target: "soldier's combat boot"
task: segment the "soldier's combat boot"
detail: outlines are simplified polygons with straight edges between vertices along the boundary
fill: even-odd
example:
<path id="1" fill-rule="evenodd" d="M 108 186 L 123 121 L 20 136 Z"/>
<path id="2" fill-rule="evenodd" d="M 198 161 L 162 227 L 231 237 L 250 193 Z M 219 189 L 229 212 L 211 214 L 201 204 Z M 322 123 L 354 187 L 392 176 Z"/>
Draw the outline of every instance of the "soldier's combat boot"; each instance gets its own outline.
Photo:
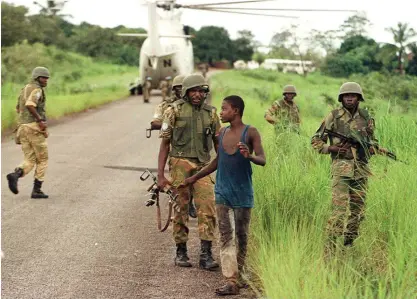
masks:
<path id="1" fill-rule="evenodd" d="M 189 216 L 193 218 L 197 218 L 197 213 L 195 208 L 195 204 L 194 206 L 193 202 L 191 198 L 189 205 Z"/>
<path id="2" fill-rule="evenodd" d="M 211 270 L 209 271 L 216 270 L 219 266 L 219 264 L 213 259 L 212 254 L 211 248 L 212 246 L 212 242 L 210 241 L 205 240 L 201 240 L 201 248 L 200 259 L 199 264 L 200 268 L 207 270 Z"/>
<path id="3" fill-rule="evenodd" d="M 188 261 L 189 259 L 187 255 L 187 250 L 186 243 L 180 243 L 178 244 L 177 245 L 176 256 L 175 261 L 175 265 L 176 265 L 180 267 L 190 267 L 192 266 L 190 262 Z"/>
<path id="4" fill-rule="evenodd" d="M 234 295 L 238 295 L 239 293 L 239 289 L 237 285 L 233 283 L 229 282 L 228 281 L 225 285 L 217 289 L 216 290 L 215 292 L 217 296 L 223 296 Z"/>
<path id="5" fill-rule="evenodd" d="M 15 194 L 18 194 L 18 179 L 23 176 L 23 170 L 20 168 L 16 168 L 14 172 L 13 173 L 9 173 L 6 177 L 7 177 L 9 189 Z"/>
<path id="6" fill-rule="evenodd" d="M 353 246 L 353 243 L 358 236 L 358 234 L 354 233 L 349 234 L 345 235 L 344 240 L 344 245 L 345 247 L 349 247 Z"/>
<path id="7" fill-rule="evenodd" d="M 48 198 L 49 196 L 45 194 L 41 191 L 42 183 L 43 182 L 36 179 L 35 178 L 34 183 L 33 189 L 32 191 L 31 198 Z"/>

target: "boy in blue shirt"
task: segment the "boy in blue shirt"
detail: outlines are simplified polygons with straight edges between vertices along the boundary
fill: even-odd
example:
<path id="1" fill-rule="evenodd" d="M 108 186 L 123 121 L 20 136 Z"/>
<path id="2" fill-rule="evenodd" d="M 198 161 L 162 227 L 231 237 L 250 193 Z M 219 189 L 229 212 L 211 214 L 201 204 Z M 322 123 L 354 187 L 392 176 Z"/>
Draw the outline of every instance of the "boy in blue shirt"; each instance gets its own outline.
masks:
<path id="1" fill-rule="evenodd" d="M 241 97 L 233 95 L 225 98 L 221 107 L 220 118 L 223 123 L 230 123 L 230 126 L 221 129 L 219 135 L 219 145 L 216 158 L 207 166 L 194 175 L 186 179 L 178 188 L 188 186 L 217 170 L 215 187 L 216 209 L 219 223 L 220 241 L 220 256 L 223 274 L 226 279 L 226 283 L 223 287 L 216 289 L 216 294 L 220 296 L 231 295 L 237 295 L 239 291 L 238 280 L 243 269 L 246 255 L 248 234 L 251 213 L 254 203 L 251 162 L 263 166 L 267 164 L 259 133 L 257 129 L 242 122 L 244 107 L 244 102 Z M 238 242 L 238 251 L 235 245 L 235 237 Z"/>

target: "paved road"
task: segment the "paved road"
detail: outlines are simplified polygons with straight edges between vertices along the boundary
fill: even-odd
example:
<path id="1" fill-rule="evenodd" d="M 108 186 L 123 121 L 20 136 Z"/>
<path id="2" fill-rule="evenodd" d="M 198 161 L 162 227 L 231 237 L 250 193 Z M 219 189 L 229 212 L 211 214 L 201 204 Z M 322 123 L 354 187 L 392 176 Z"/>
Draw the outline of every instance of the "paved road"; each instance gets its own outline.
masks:
<path id="1" fill-rule="evenodd" d="M 8 190 L 5 176 L 22 160 L 22 152 L 12 141 L 2 142 L 1 172 L 2 210 L 2 247 L 5 257 L 2 261 L 2 298 L 55 298 L 215 298 L 213 291 L 222 284 L 221 273 L 198 270 L 199 243 L 195 218 L 191 222 L 189 255 L 194 268 L 178 268 L 173 265 L 175 250 L 171 229 L 162 234 L 156 230 L 155 207 L 145 207 L 146 193 L 145 187 L 151 182 L 142 183 L 139 179 L 141 172 L 132 170 L 132 166 L 156 168 L 159 141 L 155 133 L 150 139 L 146 139 L 145 132 L 156 104 L 160 102 L 160 97 L 153 97 L 150 104 L 144 104 L 140 96 L 135 96 L 80 115 L 69 121 L 50 127 L 49 147 L 50 163 L 43 189 L 51 198 L 42 200 L 30 199 L 33 177 L 33 173 L 19 181 L 19 195 L 14 195 Z M 214 253 L 219 262 L 218 250 L 216 246 Z"/>

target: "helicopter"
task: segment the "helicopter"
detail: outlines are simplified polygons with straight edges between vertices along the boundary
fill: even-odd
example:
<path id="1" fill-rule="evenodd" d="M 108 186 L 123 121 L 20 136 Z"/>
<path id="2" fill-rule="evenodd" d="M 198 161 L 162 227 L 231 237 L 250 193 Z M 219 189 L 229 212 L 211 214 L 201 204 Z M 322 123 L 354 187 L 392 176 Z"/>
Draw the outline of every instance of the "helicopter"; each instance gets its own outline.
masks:
<path id="1" fill-rule="evenodd" d="M 177 3 L 176 0 L 157 0 L 155 1 L 147 1 L 148 17 L 148 29 L 147 33 L 118 33 L 119 36 L 138 37 L 146 37 L 141 48 L 139 58 L 139 78 L 129 86 L 130 94 L 134 93 L 147 95 L 147 98 L 144 97 L 144 102 L 149 102 L 150 90 L 155 89 L 160 89 L 161 81 L 169 84 L 176 75 L 187 75 L 194 72 L 194 61 L 193 46 L 191 40 L 194 36 L 189 33 L 189 27 L 182 24 L 181 21 L 182 9 L 188 9 L 205 11 L 249 15 L 253 15 L 294 19 L 298 18 L 297 16 L 260 13 L 255 11 L 299 11 L 356 12 L 352 10 L 310 9 L 290 9 L 268 8 L 226 7 L 223 5 L 272 1 L 274 0 L 245 0 L 230 2 L 223 2 L 199 4 L 189 4 L 185 5 Z M 168 87 L 168 92 L 172 89 Z"/>

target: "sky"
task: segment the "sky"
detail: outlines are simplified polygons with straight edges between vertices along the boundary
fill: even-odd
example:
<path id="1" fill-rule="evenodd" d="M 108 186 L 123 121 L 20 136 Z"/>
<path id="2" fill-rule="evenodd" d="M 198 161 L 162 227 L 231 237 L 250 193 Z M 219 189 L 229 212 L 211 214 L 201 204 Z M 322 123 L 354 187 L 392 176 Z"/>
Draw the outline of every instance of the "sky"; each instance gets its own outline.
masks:
<path id="1" fill-rule="evenodd" d="M 306 36 L 311 29 L 316 29 L 322 31 L 337 29 L 349 16 L 355 14 L 350 12 L 266 12 L 270 14 L 282 14 L 299 16 L 299 19 L 288 19 L 259 16 L 234 15 L 225 13 L 183 9 L 182 23 L 198 30 L 203 26 L 213 25 L 226 28 L 232 38 L 236 38 L 238 30 L 246 29 L 251 30 L 255 37 L 261 44 L 268 45 L 273 35 L 292 24 L 299 25 L 299 36 Z M 392 42 L 392 35 L 386 32 L 385 28 L 395 26 L 399 22 L 408 22 L 410 26 L 417 30 L 417 18 L 409 0 L 352 0 L 348 1 L 326 0 L 295 0 L 289 1 L 276 0 L 267 2 L 238 4 L 240 7 L 277 8 L 343 9 L 364 11 L 372 24 L 368 32 L 370 37 L 374 38 L 377 42 Z M 136 28 L 141 27 L 147 30 L 147 7 L 142 5 L 145 1 L 130 0 L 106 1 L 102 0 L 70 0 L 65 5 L 63 13 L 72 14 L 73 18 L 66 19 L 73 23 L 78 24 L 83 21 L 104 27 L 115 27 L 119 25 Z M 6 2 L 25 6 L 30 8 L 30 13 L 37 13 L 39 8 L 33 4 L 33 0 L 6 0 Z M 208 0 L 181 0 L 179 4 L 198 4 L 211 2 Z M 226 1 L 214 0 L 213 3 L 230 2 L 230 0 Z M 38 0 L 41 4 L 45 4 L 47 0 Z M 238 5 L 228 5 L 232 7 Z"/>

